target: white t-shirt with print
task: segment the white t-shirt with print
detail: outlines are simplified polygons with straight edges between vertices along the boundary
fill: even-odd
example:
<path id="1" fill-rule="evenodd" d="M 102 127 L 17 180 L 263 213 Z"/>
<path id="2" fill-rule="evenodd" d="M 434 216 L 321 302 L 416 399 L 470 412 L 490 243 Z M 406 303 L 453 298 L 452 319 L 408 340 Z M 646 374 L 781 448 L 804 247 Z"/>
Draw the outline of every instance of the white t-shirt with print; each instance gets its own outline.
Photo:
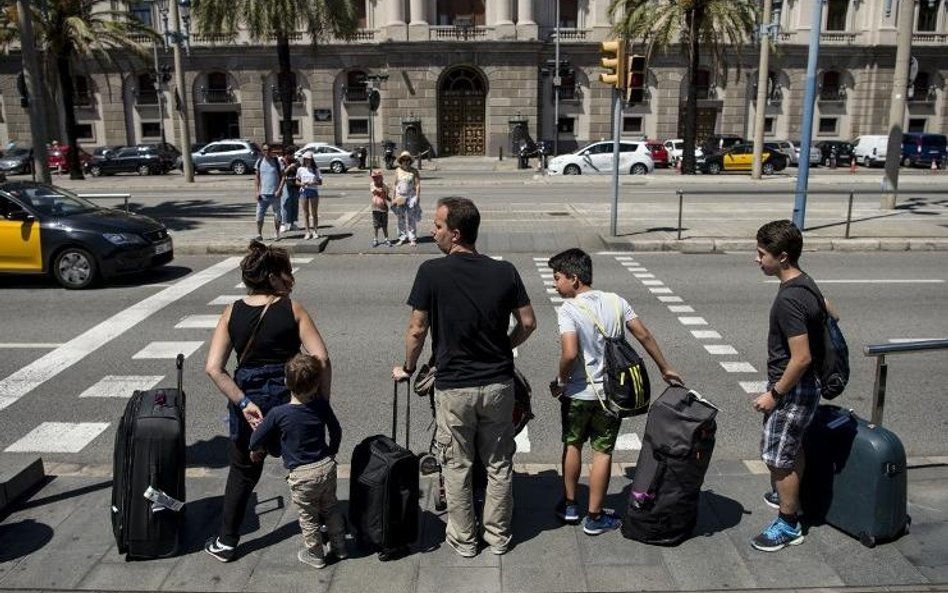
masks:
<path id="1" fill-rule="evenodd" d="M 617 294 L 595 290 L 588 290 L 571 299 L 565 300 L 558 313 L 559 334 L 576 333 L 579 340 L 579 356 L 576 361 L 568 382 L 564 389 L 564 394 L 570 398 L 582 400 L 598 400 L 596 393 L 587 381 L 591 378 L 599 386 L 600 393 L 604 371 L 604 341 L 590 315 L 594 315 L 602 326 L 607 335 L 616 336 L 625 331 L 626 323 L 637 317 L 628 302 Z"/>

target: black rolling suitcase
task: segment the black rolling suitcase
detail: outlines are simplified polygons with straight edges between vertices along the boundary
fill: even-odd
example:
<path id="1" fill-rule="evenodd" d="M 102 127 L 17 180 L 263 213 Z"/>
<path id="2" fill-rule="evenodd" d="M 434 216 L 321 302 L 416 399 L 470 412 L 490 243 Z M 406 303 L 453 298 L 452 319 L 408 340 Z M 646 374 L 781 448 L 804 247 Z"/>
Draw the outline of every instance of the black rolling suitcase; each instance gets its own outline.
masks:
<path id="1" fill-rule="evenodd" d="M 871 547 L 878 541 L 892 540 L 908 530 L 910 520 L 907 514 L 907 473 L 904 446 L 896 435 L 883 427 L 871 424 L 851 411 L 832 405 L 820 405 L 810 426 L 804 443 L 806 464 L 801 485 L 801 504 L 804 520 L 811 525 L 825 522 L 857 538 L 865 545 Z"/>
<path id="2" fill-rule="evenodd" d="M 170 557 L 178 553 L 183 522 L 183 504 L 185 500 L 185 395 L 182 388 L 184 355 L 179 354 L 176 361 L 177 373 L 177 388 L 136 391 L 131 398 L 120 421 L 115 440 L 111 515 L 113 530 L 119 553 L 126 554 L 126 560 Z"/>
<path id="3" fill-rule="evenodd" d="M 644 436 L 621 529 L 622 534 L 627 538 L 655 545 L 676 545 L 690 537 L 696 523 L 700 492 L 715 444 L 717 408 L 698 394 L 682 386 L 671 385 L 650 406 Z"/>
<path id="4" fill-rule="evenodd" d="M 392 437 L 377 435 L 368 437 L 355 447 L 351 462 L 349 513 L 350 523 L 360 544 L 363 548 L 378 552 L 380 560 L 391 560 L 407 555 L 409 546 L 418 538 L 419 504 L 419 459 L 408 449 L 410 425 L 410 394 L 406 394 L 406 422 L 405 447 L 400 446 L 395 440 L 398 412 L 398 382 L 394 386 Z"/>

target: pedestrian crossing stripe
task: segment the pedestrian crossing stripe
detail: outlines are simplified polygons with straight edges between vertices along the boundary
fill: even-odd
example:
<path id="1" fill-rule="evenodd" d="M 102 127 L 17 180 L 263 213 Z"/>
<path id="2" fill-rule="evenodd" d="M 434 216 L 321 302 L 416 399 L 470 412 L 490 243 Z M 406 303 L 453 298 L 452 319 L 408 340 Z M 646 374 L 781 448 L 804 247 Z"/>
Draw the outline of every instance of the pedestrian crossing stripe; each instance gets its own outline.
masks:
<path id="1" fill-rule="evenodd" d="M 641 450 L 641 441 L 639 437 L 636 433 L 627 433 L 625 434 L 620 434 L 616 442 L 615 450 L 621 450 L 625 451 L 636 450 Z"/>
<path id="2" fill-rule="evenodd" d="M 78 423 L 56 422 L 44 422 L 23 437 L 6 448 L 4 452 L 59 453 L 77 453 L 108 428 L 109 423 L 105 422 Z"/>
<path id="3" fill-rule="evenodd" d="M 123 376 L 107 375 L 79 395 L 80 398 L 100 397 L 105 398 L 129 398 L 134 391 L 151 389 L 164 379 L 164 375 L 152 376 L 131 375 Z"/>
<path id="4" fill-rule="evenodd" d="M 529 437 L 529 427 L 525 426 L 521 432 L 515 437 L 516 448 L 516 452 L 521 453 L 529 453 L 531 450 L 531 445 Z"/>
<path id="5" fill-rule="evenodd" d="M 744 362 L 718 362 L 728 373 L 757 373 L 756 369 L 750 363 Z"/>
<path id="6" fill-rule="evenodd" d="M 314 258 L 312 257 L 291 257 L 290 260 L 291 264 L 308 264 L 312 262 Z"/>
<path id="7" fill-rule="evenodd" d="M 712 330 L 692 330 L 691 333 L 696 339 L 721 339 L 722 337 L 719 332 Z"/>
<path id="8" fill-rule="evenodd" d="M 767 390 L 767 381 L 739 381 L 740 386 L 746 393 L 751 394 L 757 394 L 762 393 Z"/>
<path id="9" fill-rule="evenodd" d="M 220 318 L 220 315 L 189 315 L 175 325 L 175 329 L 189 329 L 194 328 L 211 329 L 216 327 Z"/>
<path id="10" fill-rule="evenodd" d="M 660 302 L 665 303 L 679 303 L 683 302 L 682 297 L 678 296 L 658 296 L 657 298 Z"/>
<path id="11" fill-rule="evenodd" d="M 233 303 L 237 300 L 242 299 L 248 295 L 242 294 L 240 295 L 222 295 L 217 297 L 208 303 L 209 306 L 222 305 L 229 305 Z"/>
<path id="12" fill-rule="evenodd" d="M 737 355 L 738 351 L 732 346 L 723 344 L 721 345 L 704 345 L 705 350 L 710 354 L 715 355 Z"/>
<path id="13" fill-rule="evenodd" d="M 203 345 L 203 341 L 171 341 L 165 342 L 158 341 L 150 343 L 132 357 L 132 359 L 175 359 L 178 353 L 182 353 L 187 358 L 196 351 Z"/>

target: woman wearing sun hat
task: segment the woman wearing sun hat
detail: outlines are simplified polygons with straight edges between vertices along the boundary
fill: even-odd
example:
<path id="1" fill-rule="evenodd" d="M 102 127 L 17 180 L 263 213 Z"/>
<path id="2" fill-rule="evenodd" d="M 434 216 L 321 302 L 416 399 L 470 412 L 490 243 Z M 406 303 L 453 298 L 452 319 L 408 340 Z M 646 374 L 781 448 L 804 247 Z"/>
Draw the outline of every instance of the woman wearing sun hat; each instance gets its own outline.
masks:
<path id="1" fill-rule="evenodd" d="M 396 216 L 399 235 L 396 245 L 402 245 L 407 240 L 411 246 L 416 246 L 416 226 L 421 217 L 420 196 L 420 175 L 417 169 L 412 166 L 413 159 L 409 151 L 402 151 L 397 160 L 396 176 L 392 210 Z"/>
<path id="2" fill-rule="evenodd" d="M 314 162 L 314 155 L 310 150 L 302 155 L 302 163 L 297 172 L 297 182 L 300 189 L 299 201 L 304 214 L 305 230 L 304 239 L 313 239 L 318 238 L 318 207 L 319 199 L 318 188 L 323 182 L 318 168 Z"/>

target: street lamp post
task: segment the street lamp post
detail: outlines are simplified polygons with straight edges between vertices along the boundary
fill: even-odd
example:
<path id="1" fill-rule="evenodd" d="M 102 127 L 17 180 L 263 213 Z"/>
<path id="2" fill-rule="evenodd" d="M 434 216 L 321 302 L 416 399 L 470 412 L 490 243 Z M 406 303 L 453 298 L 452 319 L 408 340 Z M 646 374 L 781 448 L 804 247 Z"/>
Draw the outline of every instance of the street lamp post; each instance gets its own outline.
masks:
<path id="1" fill-rule="evenodd" d="M 762 162 L 766 104 L 769 91 L 769 64 L 771 13 L 772 9 L 772 0 L 764 0 L 761 25 L 758 30 L 758 39 L 761 45 L 760 50 L 755 113 L 752 170 L 752 179 L 760 179 L 762 174 Z"/>
<path id="2" fill-rule="evenodd" d="M 371 168 L 376 168 L 378 165 L 376 158 L 374 120 L 380 98 L 376 84 L 387 80 L 389 76 L 386 74 L 371 74 L 366 76 L 368 91 L 368 96 L 370 112 L 369 131 L 369 162 Z"/>
<path id="3" fill-rule="evenodd" d="M 555 13 L 555 37 L 554 41 L 555 53 L 555 67 L 552 79 L 554 98 L 554 123 L 553 152 L 554 156 L 559 154 L 558 148 L 559 130 L 559 110 L 560 88 L 561 81 L 560 72 L 560 0 L 556 0 Z"/>
<path id="4" fill-rule="evenodd" d="M 29 115 L 32 134 L 33 155 L 32 170 L 38 174 L 39 180 L 46 183 L 50 183 L 50 173 L 47 158 L 46 144 L 48 140 L 45 105 L 45 91 L 37 78 L 40 72 L 35 49 L 35 39 L 32 26 L 32 14 L 29 0 L 17 0 L 18 22 L 21 34 L 21 45 L 23 57 L 23 74 L 30 101 Z"/>
<path id="5" fill-rule="evenodd" d="M 178 114 L 180 129 L 182 162 L 185 179 L 188 183 L 194 183 L 194 174 L 191 150 L 191 142 L 183 66 L 181 51 L 183 43 L 190 50 L 190 0 L 155 0 L 161 13 L 166 41 L 170 41 L 172 45 L 174 68 L 175 88 L 174 109 Z M 181 33 L 181 23 L 183 19 L 185 27 L 185 33 Z M 182 10 L 183 14 L 179 15 L 179 5 Z M 170 11 L 167 3 L 170 2 Z M 169 29 L 169 18 L 171 26 Z"/>

